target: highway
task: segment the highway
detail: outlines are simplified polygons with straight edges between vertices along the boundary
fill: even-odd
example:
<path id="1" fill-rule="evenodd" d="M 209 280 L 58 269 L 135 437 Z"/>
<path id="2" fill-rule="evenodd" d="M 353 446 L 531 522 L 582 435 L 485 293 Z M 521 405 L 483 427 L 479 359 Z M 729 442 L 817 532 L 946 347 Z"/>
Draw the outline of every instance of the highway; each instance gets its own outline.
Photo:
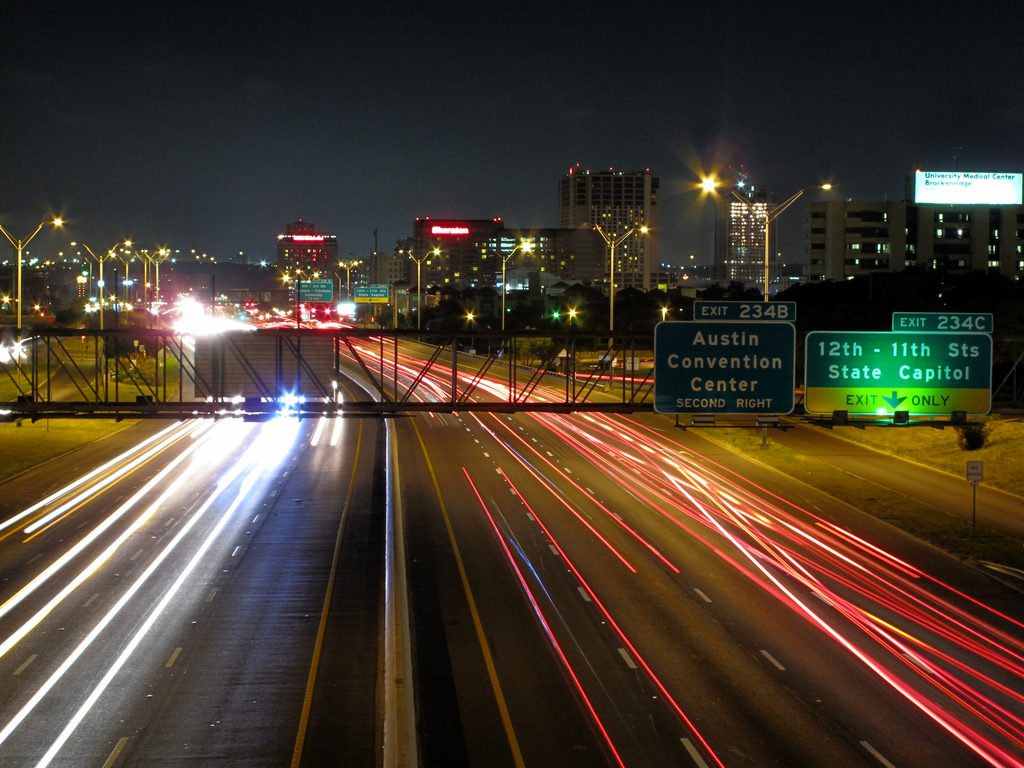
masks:
<path id="1" fill-rule="evenodd" d="M 1024 600 L 984 575 L 836 499 L 730 452 L 655 415 L 459 413 L 375 418 L 147 423 L 7 482 L 0 506 L 0 750 L 3 765 L 173 765 L 189 760 L 221 765 L 380 765 L 395 716 L 395 695 L 414 695 L 416 735 L 397 750 L 423 766 L 957 766 L 1024 765 Z M 392 487 L 410 612 L 411 670 L 406 678 L 389 679 L 385 596 L 386 500 Z M 441 397 L 452 375 L 437 365 L 415 397 Z M 484 379 L 479 388 L 500 399 L 502 382 Z"/>
<path id="2" fill-rule="evenodd" d="M 101 462 L 99 446 L 90 447 L 94 470 L 58 460 L 6 484 L 28 503 L 6 511 L 0 525 L 0 677 L 0 763 L 6 765 L 173 765 L 188 760 L 238 766 L 322 765 L 343 750 L 358 764 L 373 764 L 378 747 L 379 715 L 377 709 L 380 578 L 365 578 L 364 571 L 381 571 L 383 540 L 382 502 L 383 428 L 376 420 L 276 420 L 265 423 L 199 421 L 141 426 L 135 437 L 150 436 Z M 335 579 L 365 585 L 362 590 L 331 591 Z"/>
<path id="3" fill-rule="evenodd" d="M 451 665 L 451 681 L 435 680 L 419 694 L 446 708 L 436 724 L 442 749 L 429 764 L 508 765 L 593 765 L 597 755 L 611 765 L 1020 765 L 1022 750 L 1022 616 L 1021 598 L 975 571 L 833 498 L 724 451 L 691 431 L 684 434 L 659 417 L 466 414 L 411 418 L 398 429 L 404 492 L 409 507 L 410 557 L 420 572 L 413 608 L 415 624 L 436 654 L 420 649 L 419 667 Z"/>

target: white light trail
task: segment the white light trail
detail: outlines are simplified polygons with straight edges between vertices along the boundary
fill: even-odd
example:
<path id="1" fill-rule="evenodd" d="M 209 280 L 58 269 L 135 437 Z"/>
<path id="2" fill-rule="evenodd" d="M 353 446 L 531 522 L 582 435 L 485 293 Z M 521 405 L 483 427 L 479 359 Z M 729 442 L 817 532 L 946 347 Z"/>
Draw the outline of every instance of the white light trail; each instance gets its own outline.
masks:
<path id="1" fill-rule="evenodd" d="M 99 467 L 89 472 L 14 516 L 0 523 L 0 531 L 9 527 L 78 487 L 84 483 L 130 456 L 147 445 L 161 438 L 173 430 L 181 429 L 183 425 L 176 423 L 142 441 Z M 196 429 L 195 423 L 187 423 L 183 429 Z"/>
<path id="2" fill-rule="evenodd" d="M 37 765 L 41 767 L 48 765 L 113 678 L 137 647 L 226 525 L 260 476 L 289 451 L 298 427 L 297 423 L 282 435 L 283 429 L 266 429 L 259 440 L 252 443 L 246 452 L 217 483 L 213 492 L 115 604 L 49 678 L 0 732 L 0 744 L 4 743 L 10 736 L 125 607 L 203 517 L 220 495 L 251 465 L 255 466 L 243 483 L 235 498 L 171 587 L 157 605 L 115 662 Z M 290 434 L 292 440 L 282 440 Z"/>

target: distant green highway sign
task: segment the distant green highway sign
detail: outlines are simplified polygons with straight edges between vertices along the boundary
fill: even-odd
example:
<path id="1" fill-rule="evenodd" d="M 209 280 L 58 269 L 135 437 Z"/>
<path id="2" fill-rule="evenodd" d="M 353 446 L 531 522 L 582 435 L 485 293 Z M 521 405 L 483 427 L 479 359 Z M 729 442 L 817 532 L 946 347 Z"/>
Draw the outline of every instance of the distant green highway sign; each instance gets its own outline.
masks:
<path id="1" fill-rule="evenodd" d="M 316 303 L 329 303 L 333 302 L 334 296 L 334 284 L 332 280 L 328 279 L 312 279 L 298 281 L 298 297 L 300 301 L 304 301 Z"/>
<path id="2" fill-rule="evenodd" d="M 796 320 L 796 302 L 786 301 L 723 301 L 695 300 L 694 305 L 694 320 L 703 320 L 782 321 L 792 322 Z"/>
<path id="3" fill-rule="evenodd" d="M 992 313 L 954 313 L 932 312 L 892 312 L 892 328 L 893 332 L 902 331 L 964 332 L 993 333 L 994 322 Z"/>
<path id="4" fill-rule="evenodd" d="M 390 292 L 388 284 L 373 284 L 365 286 L 356 286 L 354 298 L 356 303 L 388 303 L 390 299 Z"/>
<path id="5" fill-rule="evenodd" d="M 914 415 L 947 415 L 955 411 L 986 415 L 991 408 L 992 339 L 988 334 L 974 333 L 811 331 L 805 340 L 805 411 L 815 414 L 830 414 L 837 409 L 860 415 L 888 415 L 901 410 Z"/>
<path id="6" fill-rule="evenodd" d="M 789 414 L 794 408 L 795 358 L 795 328 L 788 322 L 687 322 L 661 322 L 655 327 L 654 410 L 660 413 L 738 414 Z"/>

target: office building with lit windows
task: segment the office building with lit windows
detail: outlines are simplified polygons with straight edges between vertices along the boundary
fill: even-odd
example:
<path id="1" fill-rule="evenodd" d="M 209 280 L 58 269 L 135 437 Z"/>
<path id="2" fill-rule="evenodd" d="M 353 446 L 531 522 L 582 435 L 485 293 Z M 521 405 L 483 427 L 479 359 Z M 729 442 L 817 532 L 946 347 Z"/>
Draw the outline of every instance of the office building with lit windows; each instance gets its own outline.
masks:
<path id="1" fill-rule="evenodd" d="M 716 280 L 727 282 L 738 282 L 763 289 L 764 282 L 765 238 L 765 220 L 773 211 L 775 206 L 766 192 L 751 185 L 742 175 L 735 186 L 736 196 L 731 193 L 722 195 L 718 198 L 715 220 L 714 259 L 714 275 Z M 768 252 L 771 256 L 771 275 L 776 275 L 777 252 L 775 232 L 770 227 Z"/>
<path id="2" fill-rule="evenodd" d="M 488 287 L 500 290 L 503 262 L 507 273 L 510 269 L 523 268 L 550 273 L 559 279 L 600 285 L 605 275 L 604 244 L 599 235 L 591 229 L 542 229 L 506 228 L 501 216 L 490 219 L 434 219 L 429 216 L 415 219 L 410 247 L 416 260 L 422 259 L 420 270 L 424 286 L 448 286 L 460 289 Z M 416 263 L 407 253 L 411 285 L 416 282 Z M 524 240 L 530 243 L 530 248 L 520 247 Z"/>
<path id="3" fill-rule="evenodd" d="M 338 263 L 338 249 L 337 236 L 319 232 L 313 223 L 300 219 L 285 227 L 284 233 L 277 236 L 276 264 L 286 270 L 315 270 L 330 269 Z"/>
<path id="4" fill-rule="evenodd" d="M 598 224 L 609 237 L 619 236 L 645 225 L 650 230 L 647 234 L 634 233 L 616 248 L 615 281 L 616 287 L 633 287 L 647 291 L 651 288 L 658 266 L 658 197 L 660 181 L 649 169 L 637 172 L 628 172 L 611 169 L 597 173 L 582 169 L 578 164 L 569 169 L 559 182 L 559 228 L 564 229 L 591 229 Z M 607 285 L 609 264 L 604 263 L 602 280 Z"/>
<path id="5" fill-rule="evenodd" d="M 1021 195 L 1021 173 L 918 171 L 908 178 L 906 201 L 839 201 L 810 203 L 807 208 L 805 226 L 808 280 L 838 280 L 880 272 L 897 272 L 909 268 L 942 273 L 977 270 L 1001 273 L 1019 281 L 1024 275 L 1024 206 Z"/>

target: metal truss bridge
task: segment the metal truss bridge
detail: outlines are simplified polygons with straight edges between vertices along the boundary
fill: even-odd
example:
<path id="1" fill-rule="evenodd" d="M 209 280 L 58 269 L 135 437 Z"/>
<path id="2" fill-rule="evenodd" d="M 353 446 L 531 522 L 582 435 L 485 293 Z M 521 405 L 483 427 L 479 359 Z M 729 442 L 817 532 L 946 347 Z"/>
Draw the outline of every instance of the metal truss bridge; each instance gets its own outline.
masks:
<path id="1" fill-rule="evenodd" d="M 650 335 L 638 336 L 567 332 L 560 335 L 474 331 L 455 332 L 353 329 L 263 329 L 231 331 L 209 336 L 190 336 L 160 329 L 58 330 L 23 329 L 20 339 L 12 328 L 0 330 L 0 419 L 103 418 L 269 418 L 283 411 L 301 417 L 467 411 L 630 412 L 653 409 L 653 340 Z"/>

